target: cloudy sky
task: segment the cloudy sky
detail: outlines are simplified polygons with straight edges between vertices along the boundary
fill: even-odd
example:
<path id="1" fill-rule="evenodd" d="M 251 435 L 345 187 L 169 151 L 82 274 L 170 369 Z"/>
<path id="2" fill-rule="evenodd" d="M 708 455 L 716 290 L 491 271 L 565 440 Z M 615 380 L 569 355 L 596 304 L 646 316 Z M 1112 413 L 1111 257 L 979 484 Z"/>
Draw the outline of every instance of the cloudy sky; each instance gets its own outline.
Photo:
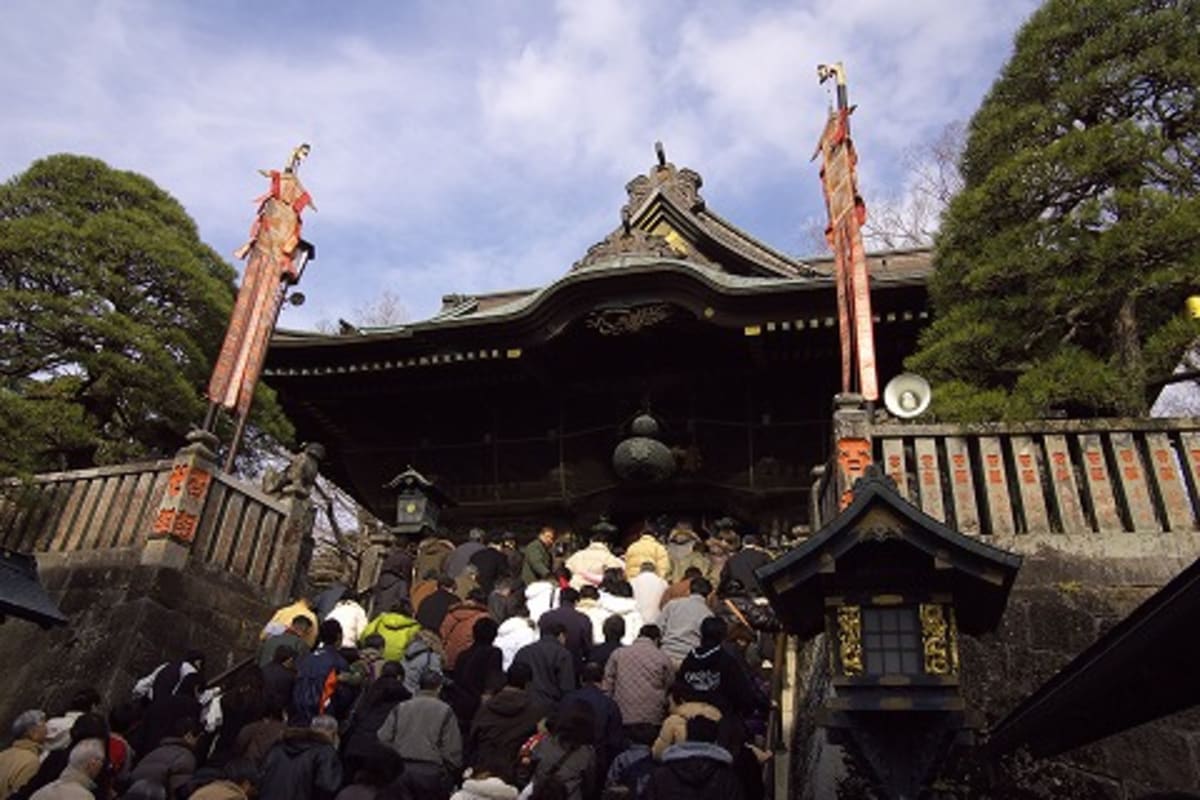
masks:
<path id="1" fill-rule="evenodd" d="M 701 172 L 709 207 L 775 246 L 801 256 L 812 252 L 809 229 L 822 212 L 816 167 L 808 162 L 831 97 L 815 78 L 816 63 L 843 59 L 849 76 L 864 193 L 870 198 L 903 194 L 905 151 L 936 136 L 948 122 L 969 119 L 1010 52 L 1012 35 L 1037 4 L 1031 0 L 864 0 L 777 3 L 704 0 L 533 2 L 240 2 L 8 0 L 0 5 L 0 179 L 19 173 L 34 159 L 58 152 L 84 153 L 150 177 L 184 203 L 208 243 L 227 255 L 243 242 L 262 183 L 255 169 L 280 166 L 296 142 L 311 141 L 314 151 L 301 173 L 320 211 L 306 215 L 306 236 L 318 246 L 319 258 L 304 277 L 307 305 L 286 311 L 282 325 L 298 328 L 357 314 L 387 290 L 399 297 L 410 320 L 434 313 L 442 294 L 537 286 L 555 278 L 616 224 L 627 180 L 651 166 L 655 140 L 663 140 L 670 160 Z"/>

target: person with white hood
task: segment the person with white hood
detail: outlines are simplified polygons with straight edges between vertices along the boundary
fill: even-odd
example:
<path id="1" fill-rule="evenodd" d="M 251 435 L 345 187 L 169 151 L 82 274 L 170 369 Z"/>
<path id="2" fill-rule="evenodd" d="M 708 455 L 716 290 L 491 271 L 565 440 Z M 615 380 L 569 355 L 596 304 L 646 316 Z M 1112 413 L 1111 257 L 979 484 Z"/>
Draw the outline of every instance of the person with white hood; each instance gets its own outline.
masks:
<path id="1" fill-rule="evenodd" d="M 324 619 L 334 619 L 342 626 L 342 646 L 348 648 L 356 647 L 369 621 L 364 607 L 352 597 L 342 597 Z"/>
<path id="2" fill-rule="evenodd" d="M 641 571 L 631 579 L 630 583 L 638 610 L 646 624 L 652 624 L 657 622 L 661 607 L 661 601 L 663 594 L 669 587 L 669 583 L 661 576 L 657 574 L 653 561 L 645 561 L 641 566 Z"/>
<path id="3" fill-rule="evenodd" d="M 559 606 L 559 599 L 561 590 L 556 580 L 549 579 L 536 581 L 527 585 L 525 591 L 525 600 L 530 619 L 537 624 L 544 613 Z"/>
<path id="4" fill-rule="evenodd" d="M 520 790 L 484 769 L 468 771 L 468 776 L 463 782 L 461 788 L 452 795 L 450 800 L 516 800 Z"/>
<path id="5" fill-rule="evenodd" d="M 627 581 L 608 581 L 601 589 L 599 593 L 599 606 L 605 618 L 612 615 L 620 616 L 625 622 L 626 633 L 622 640 L 622 644 L 627 645 L 631 644 L 645 623 L 634 598 L 632 588 Z M 601 638 L 602 634 L 603 620 L 601 620 Z"/>
<path id="6" fill-rule="evenodd" d="M 532 621 L 529 611 L 524 602 L 518 601 L 511 610 L 513 614 L 500 623 L 493 645 L 501 650 L 503 671 L 507 672 L 511 666 L 516 653 L 525 646 L 534 642 L 539 638 L 536 623 Z"/>

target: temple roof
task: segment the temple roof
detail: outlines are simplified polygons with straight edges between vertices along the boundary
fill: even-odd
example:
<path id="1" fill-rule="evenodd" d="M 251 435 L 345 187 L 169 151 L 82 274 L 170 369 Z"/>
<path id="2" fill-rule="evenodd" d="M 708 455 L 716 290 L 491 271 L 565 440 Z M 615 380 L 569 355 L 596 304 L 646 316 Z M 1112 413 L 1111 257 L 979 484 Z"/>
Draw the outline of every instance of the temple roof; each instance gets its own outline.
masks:
<path id="1" fill-rule="evenodd" d="M 828 582 L 850 553 L 859 548 L 877 547 L 884 542 L 899 543 L 926 556 L 934 571 L 945 571 L 955 589 L 955 603 L 960 629 L 975 636 L 994 629 L 1005 609 L 1008 596 L 1023 558 L 957 531 L 925 513 L 898 494 L 894 482 L 873 464 L 854 486 L 851 504 L 809 539 L 782 556 L 755 570 L 767 596 L 790 631 L 809 637 L 822 631 L 824 599 L 829 592 Z"/>

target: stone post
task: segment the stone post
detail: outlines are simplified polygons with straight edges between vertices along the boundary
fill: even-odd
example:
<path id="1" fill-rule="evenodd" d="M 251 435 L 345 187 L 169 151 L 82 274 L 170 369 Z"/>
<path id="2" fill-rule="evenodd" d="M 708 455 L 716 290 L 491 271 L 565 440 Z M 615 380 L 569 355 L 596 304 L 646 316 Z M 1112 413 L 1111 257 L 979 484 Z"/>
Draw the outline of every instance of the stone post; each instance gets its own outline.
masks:
<path id="1" fill-rule="evenodd" d="M 834 397 L 833 436 L 837 460 L 835 480 L 840 509 L 846 508 L 851 503 L 853 483 L 864 474 L 867 467 L 872 463 L 871 416 L 864 399 L 860 394 L 844 393 Z"/>
<path id="2" fill-rule="evenodd" d="M 186 564 L 217 465 L 215 451 L 218 441 L 216 436 L 206 431 L 194 430 L 187 435 L 188 444 L 177 452 L 166 487 L 140 560 L 142 564 L 180 569 Z"/>

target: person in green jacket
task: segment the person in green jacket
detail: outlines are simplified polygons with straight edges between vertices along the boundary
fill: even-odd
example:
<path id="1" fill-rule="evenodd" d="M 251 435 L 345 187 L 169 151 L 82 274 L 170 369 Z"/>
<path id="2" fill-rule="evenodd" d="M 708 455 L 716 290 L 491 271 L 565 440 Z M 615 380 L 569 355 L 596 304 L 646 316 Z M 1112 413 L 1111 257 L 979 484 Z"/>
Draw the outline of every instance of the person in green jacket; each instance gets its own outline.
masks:
<path id="1" fill-rule="evenodd" d="M 547 526 L 542 529 L 534 540 L 523 549 L 524 558 L 521 575 L 523 582 L 527 585 L 536 581 L 549 579 L 552 575 L 553 567 L 553 554 L 552 550 L 556 537 L 556 531 L 551 527 Z"/>
<path id="2" fill-rule="evenodd" d="M 400 662 L 407 647 L 420 629 L 420 625 L 411 615 L 411 605 L 405 600 L 399 600 L 390 610 L 380 614 L 368 623 L 361 636 L 360 643 L 373 634 L 379 634 L 384 638 L 383 660 Z"/>

